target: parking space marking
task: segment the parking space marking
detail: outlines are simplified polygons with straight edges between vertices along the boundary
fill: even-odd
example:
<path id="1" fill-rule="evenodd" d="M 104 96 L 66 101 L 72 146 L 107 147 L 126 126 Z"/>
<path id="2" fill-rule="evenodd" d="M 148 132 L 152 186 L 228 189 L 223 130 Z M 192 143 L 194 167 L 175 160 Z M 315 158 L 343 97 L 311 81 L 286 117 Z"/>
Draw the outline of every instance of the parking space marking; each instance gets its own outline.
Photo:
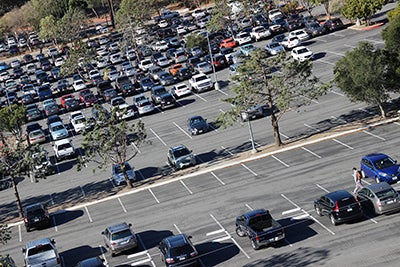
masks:
<path id="1" fill-rule="evenodd" d="M 333 116 L 330 117 L 332 118 L 342 122 L 343 123 L 348 123 L 346 120 Z"/>
<path id="2" fill-rule="evenodd" d="M 241 165 L 241 166 L 248 170 L 250 172 L 255 176 L 258 176 L 258 174 L 256 173 L 248 167 L 246 165 L 242 164 Z"/>
<path id="3" fill-rule="evenodd" d="M 292 213 L 300 211 L 300 208 L 298 207 L 293 209 L 287 210 L 282 212 L 282 215 L 286 215 Z"/>
<path id="4" fill-rule="evenodd" d="M 346 56 L 344 55 L 346 54 L 340 53 L 339 53 L 331 51 L 325 50 L 324 52 L 328 53 L 342 57 Z"/>
<path id="5" fill-rule="evenodd" d="M 331 230 L 328 228 L 318 220 L 314 217 L 308 212 L 303 209 L 298 205 L 288 198 L 283 194 L 281 194 L 282 197 L 297 208 L 301 209 L 299 210 L 301 211 L 313 220 L 327 231 L 331 234 L 334 235 L 336 234 Z"/>
<path id="6" fill-rule="evenodd" d="M 308 152 L 316 157 L 321 159 L 323 157 L 314 152 L 304 147 L 302 147 L 300 148 Z"/>
<path id="7" fill-rule="evenodd" d="M 225 96 L 229 96 L 229 94 L 219 89 L 217 90 L 215 91 L 217 91 L 225 95 Z"/>
<path id="8" fill-rule="evenodd" d="M 320 132 L 320 130 L 314 127 L 304 123 L 303 125 L 315 131 Z"/>
<path id="9" fill-rule="evenodd" d="M 136 235 L 136 236 L 140 243 L 144 251 L 129 255 L 126 257 L 129 259 L 147 254 L 145 255 L 148 257 L 140 259 L 137 261 L 133 263 L 131 263 L 131 266 L 137 266 L 142 265 L 142 264 L 147 262 L 151 262 L 152 266 L 155 267 L 156 267 L 156 265 L 153 260 L 144 243 L 141 238 L 139 234 Z"/>
<path id="10" fill-rule="evenodd" d="M 364 108 L 358 108 L 358 110 L 362 111 L 369 114 L 370 115 L 375 115 L 373 116 L 377 115 L 377 114 L 368 110 Z"/>
<path id="11" fill-rule="evenodd" d="M 190 194 L 194 194 L 193 193 L 183 181 L 184 180 L 180 180 L 180 182 L 187 190 Z"/>
<path id="12" fill-rule="evenodd" d="M 191 139 L 192 139 L 194 138 L 190 135 L 183 129 L 177 124 L 174 122 L 172 123 L 187 136 Z"/>
<path id="13" fill-rule="evenodd" d="M 106 257 L 105 252 L 103 249 L 103 246 L 101 245 L 99 245 L 99 247 L 102 257 L 104 260 L 104 264 L 108 267 L 108 262 Z"/>
<path id="14" fill-rule="evenodd" d="M 155 135 L 158 140 L 160 140 L 161 143 L 165 146 L 167 146 L 167 144 L 154 132 L 152 128 L 149 128 L 151 132 Z"/>
<path id="15" fill-rule="evenodd" d="M 346 147 L 352 150 L 354 149 L 354 148 L 336 139 L 332 139 L 333 141 Z"/>
<path id="16" fill-rule="evenodd" d="M 251 211 L 253 211 L 253 209 L 250 205 L 246 203 L 245 206 Z"/>
<path id="17" fill-rule="evenodd" d="M 343 44 L 343 46 L 351 48 L 356 48 L 356 46 L 347 44 Z"/>
<path id="18" fill-rule="evenodd" d="M 335 64 L 331 62 L 321 59 L 318 59 L 315 61 L 330 65 L 334 66 Z"/>
<path id="19" fill-rule="evenodd" d="M 152 196 L 153 196 L 157 203 L 161 203 L 160 202 L 151 189 L 150 187 L 149 189 L 148 189 Z"/>
<path id="20" fill-rule="evenodd" d="M 330 90 L 330 92 L 340 96 L 344 97 L 345 95 L 336 91 L 332 90 Z"/>
<path id="21" fill-rule="evenodd" d="M 120 198 L 119 197 L 117 198 L 124 212 L 127 213 L 127 211 Z"/>
<path id="22" fill-rule="evenodd" d="M 21 224 L 18 224 L 18 228 L 19 242 L 22 242 L 22 237 Z"/>
<path id="23" fill-rule="evenodd" d="M 181 230 L 180 230 L 176 224 L 173 224 L 175 228 L 179 234 L 182 234 Z"/>
<path id="24" fill-rule="evenodd" d="M 58 229 L 56 221 L 55 216 L 52 216 L 53 225 L 54 225 L 55 232 L 58 232 Z"/>
<path id="25" fill-rule="evenodd" d="M 85 207 L 84 207 L 90 222 L 91 224 L 93 221 L 90 214 L 88 209 L 86 205 Z"/>
<path id="26" fill-rule="evenodd" d="M 372 39 L 361 39 L 364 41 L 369 42 L 373 42 L 379 44 L 384 44 L 384 42 L 382 41 L 380 41 Z"/>
<path id="27" fill-rule="evenodd" d="M 234 154 L 228 150 L 228 149 L 223 146 L 221 146 L 222 149 L 227 151 L 232 157 Z"/>
<path id="28" fill-rule="evenodd" d="M 289 139 L 289 137 L 281 132 L 280 131 L 280 135 L 287 139 Z"/>
<path id="29" fill-rule="evenodd" d="M 215 177 L 222 185 L 227 185 L 212 171 L 211 170 L 211 175 Z"/>
<path id="30" fill-rule="evenodd" d="M 109 179 L 114 189 L 116 186 L 113 181 L 113 179 L 111 176 Z"/>
<path id="31" fill-rule="evenodd" d="M 140 149 L 137 147 L 135 143 L 130 144 L 134 147 L 139 154 L 141 153 Z"/>
<path id="32" fill-rule="evenodd" d="M 314 38 L 312 39 L 317 40 L 325 43 L 328 42 L 328 41 L 321 38 L 322 37 L 316 37 L 318 38 Z"/>
<path id="33" fill-rule="evenodd" d="M 318 184 L 316 184 L 317 187 L 321 189 L 327 193 L 329 193 L 329 190 L 325 189 L 325 188 Z"/>
<path id="34" fill-rule="evenodd" d="M 340 34 L 333 32 L 335 33 L 331 33 L 331 35 L 337 36 L 343 38 L 347 36 Z"/>
<path id="35" fill-rule="evenodd" d="M 393 123 L 397 125 L 400 126 L 400 123 L 396 122 Z"/>
<path id="36" fill-rule="evenodd" d="M 231 235 L 221 224 L 212 214 L 210 214 L 211 218 L 215 221 L 220 228 L 221 230 L 222 228 L 226 235 L 226 236 L 230 237 L 229 238 L 239 249 L 249 260 L 250 258 L 250 257 L 244 250 L 236 241 Z M 214 240 L 213 240 L 215 242 L 219 242 Z"/>
<path id="37" fill-rule="evenodd" d="M 290 165 L 289 165 L 278 158 L 276 156 L 272 155 L 271 157 L 273 158 L 282 164 L 287 167 L 290 167 Z"/>
<path id="38" fill-rule="evenodd" d="M 369 135 L 379 139 L 383 141 L 386 141 L 386 139 L 377 135 L 374 134 L 365 130 L 362 132 L 365 133 Z"/>
<path id="39" fill-rule="evenodd" d="M 86 197 L 84 190 L 82 186 L 80 186 L 80 187 L 83 197 Z"/>
<path id="40" fill-rule="evenodd" d="M 193 93 L 193 94 L 205 102 L 209 102 L 207 100 L 202 97 L 198 94 L 197 93 Z"/>

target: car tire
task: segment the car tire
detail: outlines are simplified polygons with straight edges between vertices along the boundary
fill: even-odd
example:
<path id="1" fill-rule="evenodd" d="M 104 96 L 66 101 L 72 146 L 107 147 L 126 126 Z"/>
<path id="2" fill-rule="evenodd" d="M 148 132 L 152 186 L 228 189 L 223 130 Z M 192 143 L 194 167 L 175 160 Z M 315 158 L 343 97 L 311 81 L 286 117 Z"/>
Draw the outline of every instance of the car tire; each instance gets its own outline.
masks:
<path id="1" fill-rule="evenodd" d="M 256 240 L 255 242 L 252 238 L 251 243 L 252 247 L 254 250 L 258 250 L 260 247 L 256 242 Z"/>
<path id="2" fill-rule="evenodd" d="M 26 227 L 26 231 L 29 232 L 31 232 L 31 228 L 30 227 Z"/>
<path id="3" fill-rule="evenodd" d="M 317 206 L 315 206 L 315 210 L 318 216 L 322 216 L 321 209 Z"/>
<path id="4" fill-rule="evenodd" d="M 239 227 L 236 227 L 236 231 L 235 229 L 237 235 L 240 237 L 244 237 L 246 235 L 244 231 Z"/>
<path id="5" fill-rule="evenodd" d="M 335 226 L 337 225 L 337 223 L 333 216 L 331 214 L 330 218 L 331 224 Z"/>

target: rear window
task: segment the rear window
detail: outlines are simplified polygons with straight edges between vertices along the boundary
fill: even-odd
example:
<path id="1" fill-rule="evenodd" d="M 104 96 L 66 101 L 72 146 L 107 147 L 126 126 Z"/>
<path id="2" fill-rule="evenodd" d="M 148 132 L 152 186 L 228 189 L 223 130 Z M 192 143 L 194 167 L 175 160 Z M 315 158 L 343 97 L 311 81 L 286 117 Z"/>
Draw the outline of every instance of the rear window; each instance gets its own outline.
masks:
<path id="1" fill-rule="evenodd" d="M 256 216 L 250 219 L 249 222 L 249 227 L 254 230 L 257 231 L 261 231 L 266 228 L 268 228 L 272 226 L 272 218 L 270 214 L 263 214 L 265 215 Z"/>
<path id="2" fill-rule="evenodd" d="M 376 195 L 379 199 L 383 199 L 391 197 L 395 197 L 397 196 L 397 192 L 393 189 L 392 188 L 382 191 L 376 193 Z"/>
<path id="3" fill-rule="evenodd" d="M 128 229 L 125 230 L 113 233 L 111 237 L 111 240 L 117 240 L 128 237 L 132 236 L 132 234 L 130 230 Z"/>
<path id="4" fill-rule="evenodd" d="M 173 152 L 173 156 L 174 154 L 175 158 L 177 158 L 188 155 L 191 153 L 187 148 L 180 148 L 182 149 L 174 150 Z"/>
<path id="5" fill-rule="evenodd" d="M 58 146 L 58 150 L 62 150 L 71 148 L 72 146 L 68 143 L 64 144 L 62 144 Z"/>
<path id="6" fill-rule="evenodd" d="M 343 207 L 354 204 L 355 203 L 356 203 L 355 199 L 352 197 L 347 197 L 349 198 L 344 198 L 340 200 L 338 200 L 338 205 L 339 207 Z"/>
<path id="7" fill-rule="evenodd" d="M 34 210 L 29 210 L 27 213 L 27 217 L 29 218 L 39 216 L 44 215 L 44 210 L 42 209 L 36 209 Z"/>
<path id="8" fill-rule="evenodd" d="M 171 247 L 170 250 L 170 254 L 173 258 L 175 256 L 186 255 L 192 253 L 194 251 L 192 247 L 188 244 L 183 245 L 178 247 Z"/>

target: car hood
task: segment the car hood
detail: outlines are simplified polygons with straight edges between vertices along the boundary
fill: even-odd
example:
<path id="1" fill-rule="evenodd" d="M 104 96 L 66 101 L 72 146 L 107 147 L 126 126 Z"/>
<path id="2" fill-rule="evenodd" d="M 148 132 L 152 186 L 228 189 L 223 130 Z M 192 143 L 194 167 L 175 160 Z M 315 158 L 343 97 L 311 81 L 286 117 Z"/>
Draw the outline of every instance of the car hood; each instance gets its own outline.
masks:
<path id="1" fill-rule="evenodd" d="M 196 129 L 202 129 L 207 128 L 207 122 L 203 121 L 201 122 L 199 122 L 191 124 L 190 127 Z"/>
<path id="2" fill-rule="evenodd" d="M 376 169 L 380 172 L 386 173 L 386 174 L 390 175 L 394 175 L 400 173 L 400 165 L 394 165 L 392 166 L 387 168 L 381 169 Z"/>

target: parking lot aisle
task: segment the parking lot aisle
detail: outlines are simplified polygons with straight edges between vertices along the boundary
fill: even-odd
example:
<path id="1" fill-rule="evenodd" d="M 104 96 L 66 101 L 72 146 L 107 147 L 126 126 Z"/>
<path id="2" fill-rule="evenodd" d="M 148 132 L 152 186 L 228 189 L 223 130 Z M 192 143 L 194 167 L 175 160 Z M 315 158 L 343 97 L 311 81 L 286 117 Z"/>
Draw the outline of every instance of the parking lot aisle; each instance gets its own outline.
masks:
<path id="1" fill-rule="evenodd" d="M 161 203 L 166 202 L 170 200 L 176 199 L 190 195 L 190 188 L 189 191 L 187 185 L 185 188 L 185 184 L 179 181 L 180 182 L 175 182 L 167 184 L 163 186 L 155 187 L 151 189 L 156 199 Z"/>
<path id="2" fill-rule="evenodd" d="M 258 176 L 258 174 L 247 166 L 245 164 L 241 163 L 240 166 L 241 166 L 255 176 Z M 222 146 L 220 147 L 225 150 L 232 156 L 234 156 L 234 154 L 229 150 Z"/>
<path id="3" fill-rule="evenodd" d="M 161 139 L 161 137 L 157 135 L 157 132 L 156 134 L 152 128 L 149 128 L 150 130 L 153 134 L 153 136 L 154 134 L 156 138 L 165 146 L 167 146 L 167 144 L 163 141 L 165 140 Z"/>
<path id="4" fill-rule="evenodd" d="M 226 184 L 225 183 L 224 184 L 220 178 L 220 181 L 218 176 L 215 176 L 210 173 L 205 173 L 207 174 L 203 174 L 193 177 L 187 178 L 181 181 L 194 193 L 206 192 L 212 190 L 217 189 L 222 186 Z"/>
<path id="5" fill-rule="evenodd" d="M 172 123 L 182 132 L 188 137 L 191 139 L 193 139 L 193 137 L 186 131 L 182 128 L 175 122 Z"/>
<path id="6" fill-rule="evenodd" d="M 135 193 L 124 196 L 121 196 L 120 198 L 124 205 L 127 211 L 135 211 L 137 210 L 150 208 L 158 204 L 157 199 L 151 194 L 150 190 L 144 190 Z"/>

